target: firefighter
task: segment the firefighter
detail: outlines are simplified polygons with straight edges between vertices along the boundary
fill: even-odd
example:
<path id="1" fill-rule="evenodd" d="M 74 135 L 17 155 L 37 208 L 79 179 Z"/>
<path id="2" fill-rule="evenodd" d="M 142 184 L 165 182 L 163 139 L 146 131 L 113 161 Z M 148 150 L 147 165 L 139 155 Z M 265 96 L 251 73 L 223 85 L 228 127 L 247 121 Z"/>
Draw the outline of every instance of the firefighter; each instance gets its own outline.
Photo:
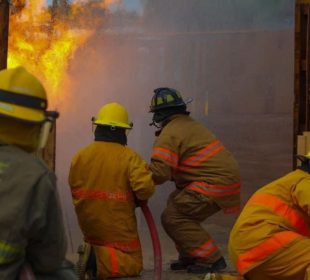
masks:
<path id="1" fill-rule="evenodd" d="M 231 232 L 229 242 L 229 253 L 232 261 L 239 273 L 249 280 L 256 280 L 260 279 L 269 280 L 275 279 L 298 280 L 310 279 L 310 174 L 310 154 L 298 157 L 302 161 L 302 165 L 294 171 L 270 183 L 256 191 L 248 201 L 235 224 Z"/>
<path id="2" fill-rule="evenodd" d="M 84 240 L 92 246 L 96 256 L 95 268 L 98 279 L 105 279 L 109 277 L 123 277 L 139 275 L 142 270 L 142 256 L 141 247 L 137 230 L 137 225 L 135 213 L 136 201 L 143 201 L 148 200 L 155 190 L 151 172 L 148 170 L 147 163 L 134 151 L 127 146 L 127 133 L 133 126 L 128 120 L 128 114 L 125 108 L 117 103 L 110 103 L 103 106 L 93 120 L 93 124 L 96 126 L 94 134 L 94 142 L 79 151 L 73 158 L 69 176 L 69 181 L 79 224 L 84 236 Z"/>
<path id="3" fill-rule="evenodd" d="M 240 188 L 239 167 L 233 156 L 216 137 L 210 130 L 190 117 L 186 104 L 177 90 L 170 88 L 156 88 L 151 103 L 150 110 L 153 114 L 153 124 L 160 129 L 156 132 L 157 138 L 154 143 L 150 166 L 155 184 L 162 184 L 167 181 L 173 181 L 177 189 L 169 197 L 166 209 L 162 213 L 162 224 L 167 233 L 174 242 L 179 253 L 179 260 L 171 264 L 171 270 L 186 270 L 191 273 L 204 273 L 225 269 L 226 263 L 220 251 L 207 231 L 200 225 L 206 219 L 222 209 L 226 213 L 238 212 L 240 205 Z"/>
<path id="4" fill-rule="evenodd" d="M 67 269 L 63 266 L 65 262 L 66 242 L 62 216 L 58 199 L 55 174 L 40 160 L 31 153 L 43 147 L 48 131 L 49 125 L 57 115 L 56 111 L 52 113 L 47 111 L 47 99 L 46 92 L 39 80 L 21 67 L 0 71 L 0 203 L 1 207 L 0 216 L 0 279 L 16 279 L 24 264 L 28 263 L 38 279 L 76 279 L 73 273 L 72 267 Z"/>

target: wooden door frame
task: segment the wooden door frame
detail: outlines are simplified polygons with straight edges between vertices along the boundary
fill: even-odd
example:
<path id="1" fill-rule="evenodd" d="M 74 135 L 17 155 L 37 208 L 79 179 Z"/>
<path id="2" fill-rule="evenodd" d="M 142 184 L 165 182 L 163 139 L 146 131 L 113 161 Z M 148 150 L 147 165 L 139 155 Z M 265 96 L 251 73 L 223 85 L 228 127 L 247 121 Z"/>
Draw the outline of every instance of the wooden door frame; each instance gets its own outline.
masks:
<path id="1" fill-rule="evenodd" d="M 296 166 L 297 140 L 297 136 L 302 134 L 305 131 L 310 131 L 310 0 L 296 0 L 295 5 L 295 44 L 294 89 L 294 120 L 293 161 L 294 169 Z"/>

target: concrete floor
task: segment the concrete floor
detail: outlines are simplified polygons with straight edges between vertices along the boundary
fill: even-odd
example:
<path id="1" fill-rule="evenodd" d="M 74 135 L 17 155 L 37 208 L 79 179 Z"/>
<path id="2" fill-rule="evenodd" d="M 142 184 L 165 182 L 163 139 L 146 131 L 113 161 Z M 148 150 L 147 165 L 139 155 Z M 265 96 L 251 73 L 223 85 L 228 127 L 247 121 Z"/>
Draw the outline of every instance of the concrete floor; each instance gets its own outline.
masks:
<path id="1" fill-rule="evenodd" d="M 182 280 L 196 280 L 200 279 L 207 280 L 206 276 L 205 274 L 199 275 L 192 274 L 188 273 L 185 271 L 181 271 L 175 272 L 177 271 L 171 271 L 169 267 L 170 266 L 170 262 L 168 263 L 163 263 L 163 269 L 162 276 L 160 280 L 177 280 L 175 279 Z M 154 271 L 154 270 L 149 268 L 150 264 L 146 265 L 148 268 L 143 271 L 141 275 L 141 277 L 129 278 L 121 278 L 119 279 L 136 280 L 158 280 L 160 279 L 155 278 Z M 225 256 L 227 263 L 228 266 L 225 272 L 231 274 L 235 274 L 234 270 L 231 267 L 231 265 L 227 257 Z"/>
<path id="2" fill-rule="evenodd" d="M 184 271 L 182 272 L 164 271 L 162 274 L 161 280 L 176 280 L 174 279 L 183 280 L 189 280 L 204 279 L 205 277 L 205 275 L 195 275 L 189 274 Z M 128 278 L 120 278 L 118 279 L 137 280 L 149 280 L 154 279 L 158 280 L 154 277 L 153 271 L 144 271 L 141 276 L 142 277 Z"/>
<path id="3" fill-rule="evenodd" d="M 159 224 L 158 226 L 158 231 L 160 239 L 162 252 L 162 256 L 163 272 L 161 280 L 176 279 L 184 280 L 187 279 L 204 279 L 204 275 L 196 276 L 198 275 L 189 274 L 184 271 L 182 272 L 174 272 L 170 270 L 170 264 L 172 261 L 177 259 L 178 255 L 174 244 L 163 230 Z M 231 263 L 228 256 L 227 247 L 228 239 L 232 221 L 225 225 L 220 225 L 216 224 L 218 220 L 221 220 L 226 216 L 222 213 L 218 213 L 211 218 L 206 221 L 203 225 L 211 235 L 216 242 L 226 261 L 227 265 L 226 272 L 233 273 L 235 269 Z M 147 228 L 141 227 L 145 230 L 140 230 L 140 236 L 142 245 L 143 253 L 144 272 L 139 279 L 155 279 L 152 272 L 154 264 L 153 261 L 153 252 Z M 231 221 L 236 217 L 230 217 Z"/>
<path id="4" fill-rule="evenodd" d="M 180 272 L 176 272 L 167 270 L 164 270 L 160 279 L 161 280 L 177 280 L 175 279 L 182 280 L 206 280 L 210 278 L 208 276 L 204 274 L 200 275 L 190 274 L 184 271 Z M 154 271 L 144 271 L 141 276 L 142 277 L 126 278 L 117 278 L 119 279 L 126 280 L 124 279 L 131 280 L 160 280 L 156 278 L 153 272 Z M 225 272 L 225 274 L 228 273 L 232 275 L 236 275 L 235 274 L 234 272 Z"/>
<path id="5" fill-rule="evenodd" d="M 142 272 L 140 277 L 136 277 L 118 278 L 116 279 L 123 280 L 177 280 L 175 279 L 182 280 L 196 280 L 201 279 L 206 280 L 208 279 L 205 274 L 198 275 L 192 274 L 190 274 L 185 271 L 171 271 L 169 267 L 169 263 L 163 263 L 161 278 L 159 279 L 155 277 L 154 270 L 152 269 L 153 263 L 148 263 L 145 265 L 146 269 Z M 230 268 L 231 266 L 229 262 L 227 270 L 223 273 L 235 274 L 235 272 Z M 76 256 L 67 256 L 72 262 L 76 263 L 77 259 Z"/>

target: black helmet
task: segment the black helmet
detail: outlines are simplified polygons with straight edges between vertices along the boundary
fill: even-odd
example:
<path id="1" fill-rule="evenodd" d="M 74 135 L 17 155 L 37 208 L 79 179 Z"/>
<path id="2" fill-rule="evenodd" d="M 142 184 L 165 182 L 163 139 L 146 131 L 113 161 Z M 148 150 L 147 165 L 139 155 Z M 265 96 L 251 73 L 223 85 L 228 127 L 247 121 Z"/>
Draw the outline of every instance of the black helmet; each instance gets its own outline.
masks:
<path id="1" fill-rule="evenodd" d="M 172 88 L 164 87 L 162 88 L 158 88 L 154 90 L 154 94 L 151 101 L 150 112 L 155 112 L 162 109 L 184 106 L 186 107 L 186 103 L 190 103 L 188 102 L 184 102 L 180 93 L 176 90 Z"/>

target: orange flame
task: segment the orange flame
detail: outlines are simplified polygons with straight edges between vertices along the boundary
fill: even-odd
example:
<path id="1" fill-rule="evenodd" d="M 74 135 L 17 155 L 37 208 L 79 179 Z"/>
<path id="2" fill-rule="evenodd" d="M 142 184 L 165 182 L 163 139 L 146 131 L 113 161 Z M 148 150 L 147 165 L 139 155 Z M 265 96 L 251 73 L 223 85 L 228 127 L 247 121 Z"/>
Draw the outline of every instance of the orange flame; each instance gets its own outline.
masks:
<path id="1" fill-rule="evenodd" d="M 25 67 L 42 81 L 46 88 L 52 103 L 55 103 L 63 92 L 61 89 L 62 82 L 68 78 L 67 73 L 70 60 L 74 55 L 77 49 L 84 44 L 92 33 L 92 31 L 84 29 L 70 27 L 68 21 L 56 19 L 53 19 L 51 11 L 47 7 L 45 0 L 29 0 L 28 5 L 16 12 L 13 11 L 10 20 L 9 46 L 8 61 L 8 67 L 15 67 L 21 65 Z M 23 0 L 17 0 L 19 4 Z"/>

